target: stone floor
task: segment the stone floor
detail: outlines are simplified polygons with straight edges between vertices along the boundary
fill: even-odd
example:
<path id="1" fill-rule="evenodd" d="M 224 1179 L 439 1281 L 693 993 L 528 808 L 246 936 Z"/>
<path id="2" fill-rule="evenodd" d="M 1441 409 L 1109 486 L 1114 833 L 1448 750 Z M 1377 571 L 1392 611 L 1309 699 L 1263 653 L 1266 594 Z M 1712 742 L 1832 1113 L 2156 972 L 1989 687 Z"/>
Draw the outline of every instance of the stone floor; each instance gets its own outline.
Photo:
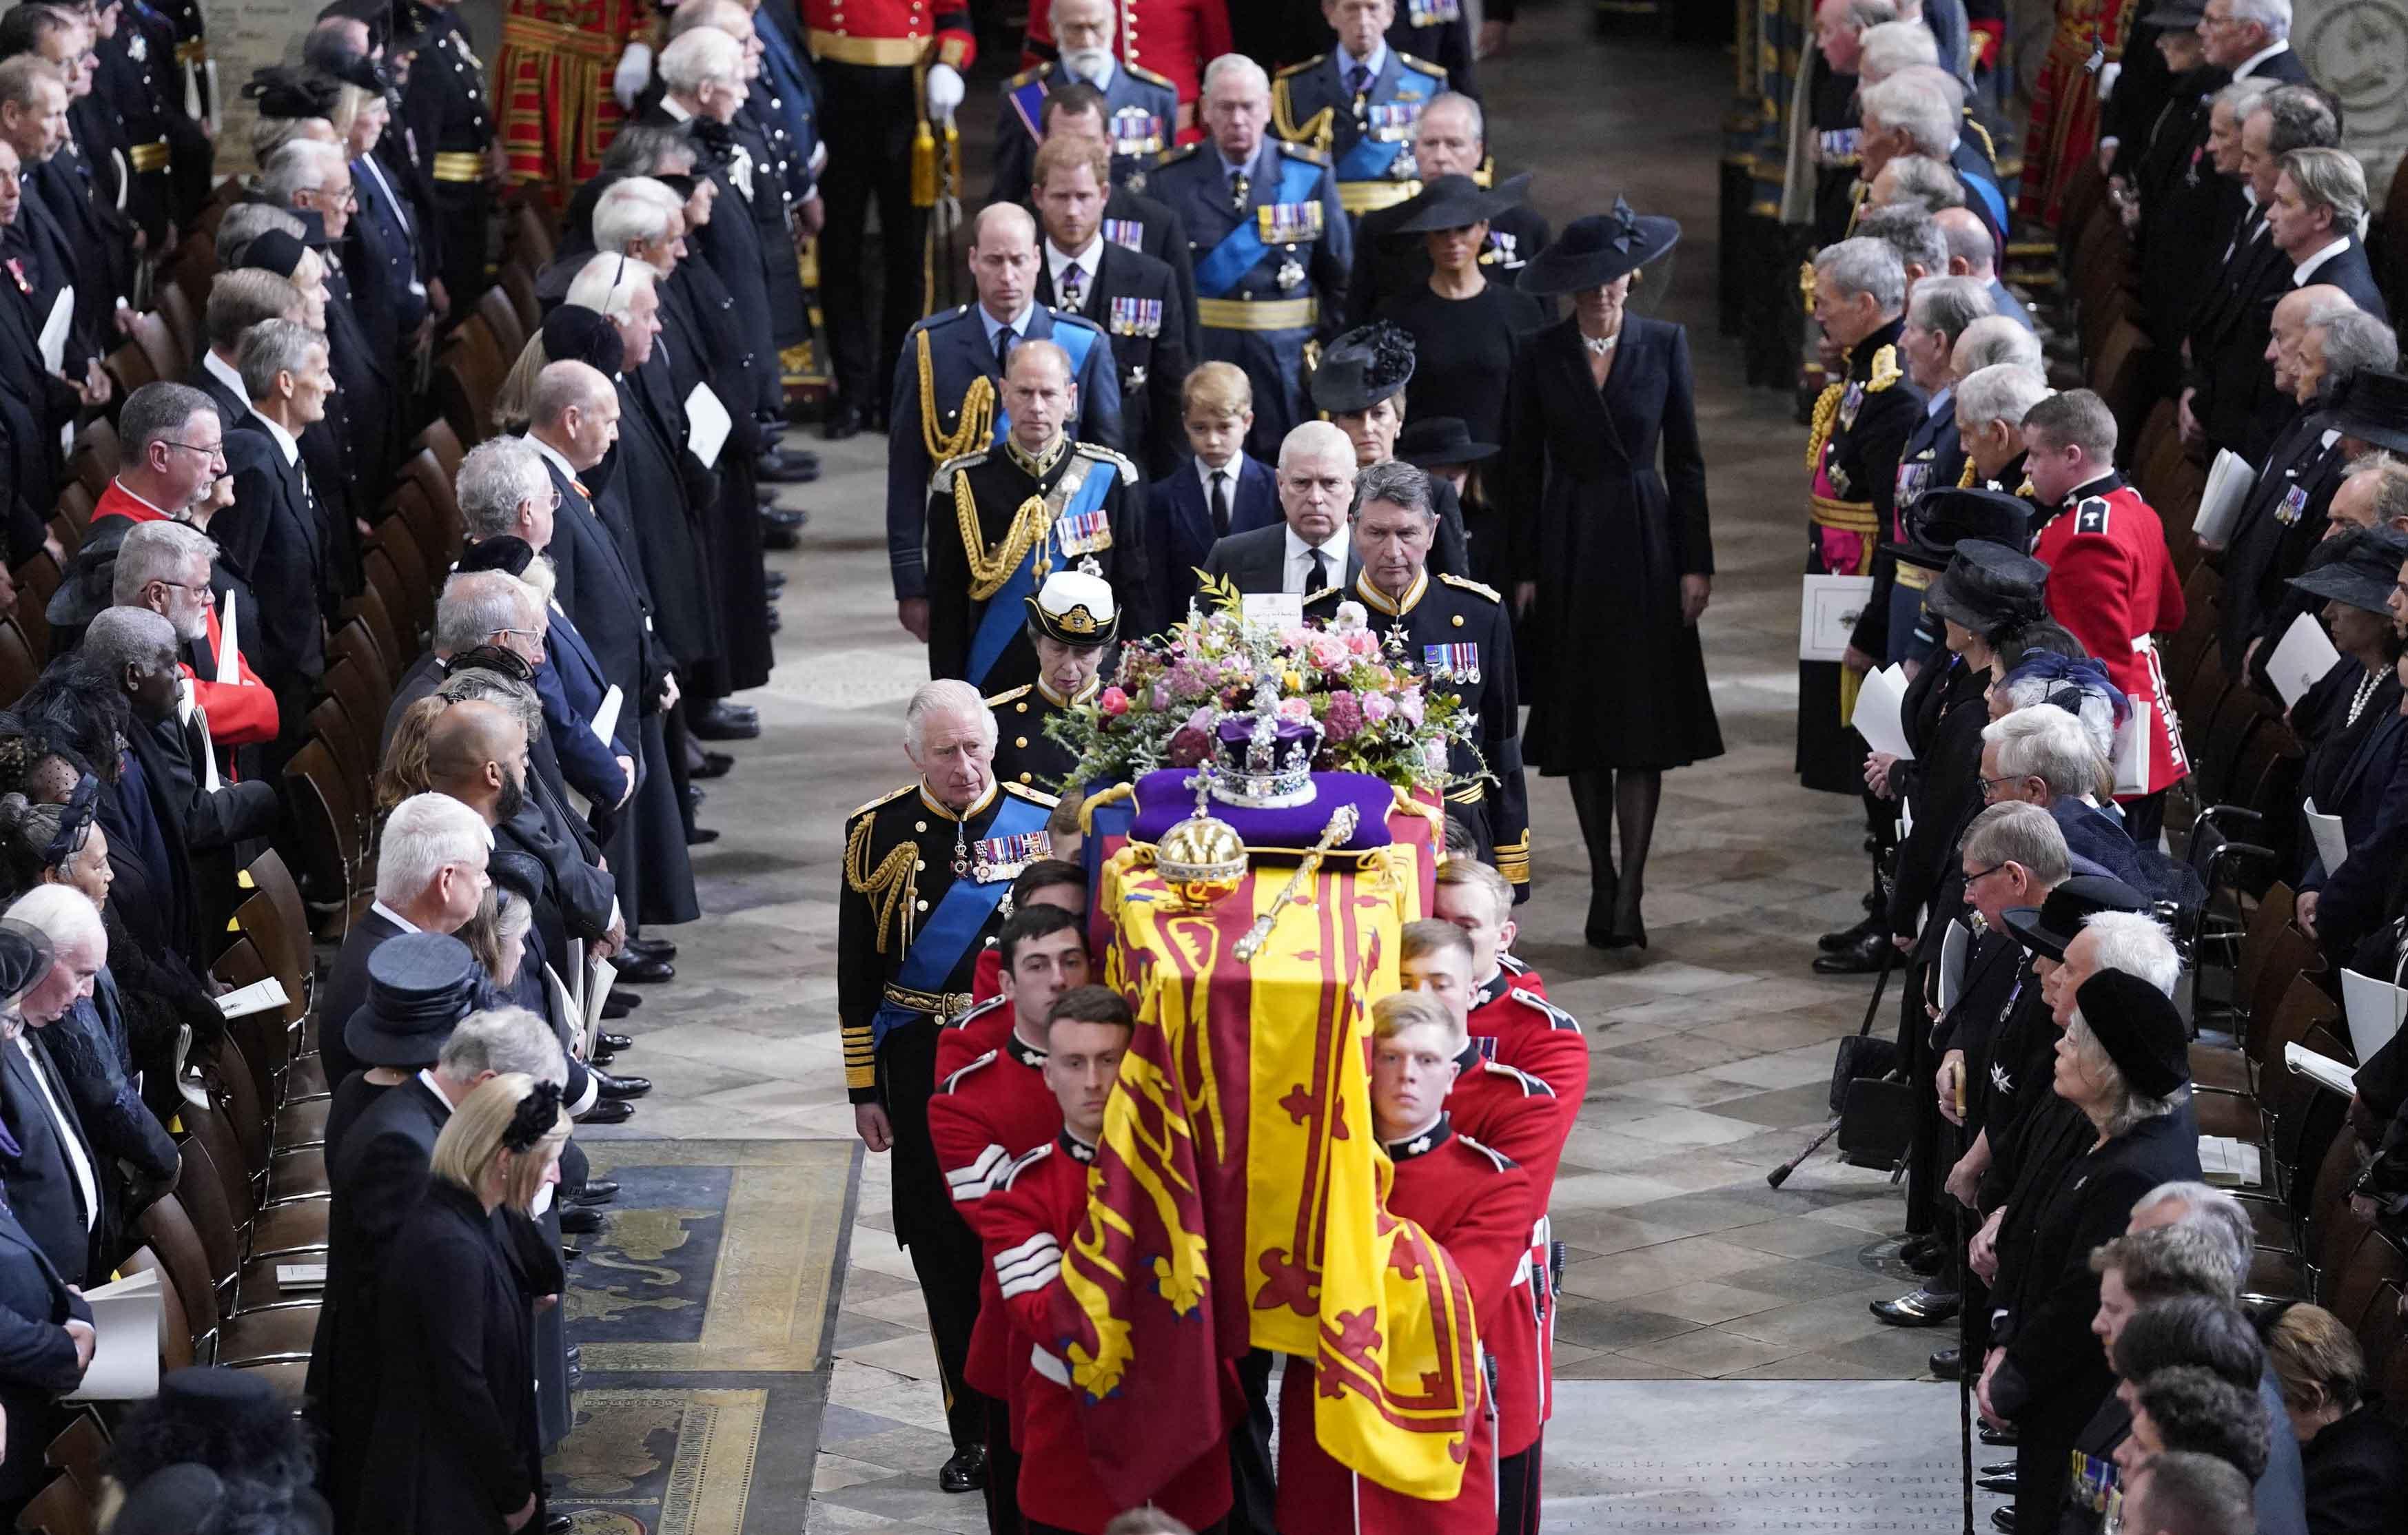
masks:
<path id="1" fill-rule="evenodd" d="M 1571 1247 L 1556 1362 L 1566 1381 L 1712 1377 L 1907 1379 L 1938 1339 L 1879 1327 L 1865 1303 L 1903 1287 L 1890 1253 L 1903 1206 L 1885 1178 L 1819 1158 L 1776 1192 L 1763 1178 L 1823 1124 L 1833 1039 L 1857 1025 L 1869 987 L 1809 974 L 1814 934 L 1853 918 L 1864 872 L 1851 803 L 1800 791 L 1791 775 L 1800 439 L 1782 396 L 1743 388 L 1737 345 L 1713 333 L 1717 122 L 1729 89 L 1729 60 L 1721 52 L 1591 43 L 1578 35 L 1582 7 L 1530 7 L 1507 57 L 1488 68 L 1490 138 L 1509 165 L 1537 164 L 1536 202 L 1555 224 L 1626 194 L 1638 209 L 1679 216 L 1687 233 L 1641 295 L 1690 327 L 1719 567 L 1703 638 L 1727 755 L 1669 775 L 1648 890 L 1649 952 L 1606 956 L 1581 945 L 1586 862 L 1561 782 L 1533 779 L 1535 900 L 1525 910 L 1520 951 L 1588 1029 L 1593 1081 L 1555 1189 L 1555 1229 Z M 882 444 L 860 438 L 826 448 L 826 477 L 787 496 L 812 512 L 801 551 L 772 557 L 791 576 L 775 682 L 755 695 L 765 731 L 712 790 L 701 819 L 724 834 L 696 858 L 711 920 L 681 932 L 681 979 L 647 992 L 625 1064 L 658 1084 L 624 1133 L 644 1139 L 851 1137 L 834 1015 L 832 959 L 841 817 L 905 778 L 898 705 L 924 673 L 922 654 L 895 623 L 882 557 Z M 809 1528 L 979 1528 L 978 1500 L 939 1494 L 932 1474 L 945 1454 L 930 1352 L 908 1262 L 891 1243 L 884 1158 L 863 1163 Z"/>

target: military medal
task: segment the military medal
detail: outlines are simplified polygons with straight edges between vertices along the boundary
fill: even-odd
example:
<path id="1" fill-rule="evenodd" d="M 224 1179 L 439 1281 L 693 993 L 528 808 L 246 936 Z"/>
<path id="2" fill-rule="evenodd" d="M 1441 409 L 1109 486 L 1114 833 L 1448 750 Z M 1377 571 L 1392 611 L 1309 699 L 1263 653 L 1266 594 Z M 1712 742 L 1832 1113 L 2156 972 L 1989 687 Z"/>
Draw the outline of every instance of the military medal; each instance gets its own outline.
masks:
<path id="1" fill-rule="evenodd" d="M 970 873 L 976 883 L 982 884 L 1016 877 L 1026 863 L 1046 856 L 1051 846 L 1046 831 L 1039 831 L 982 839 L 974 845 L 970 857 Z"/>
<path id="2" fill-rule="evenodd" d="M 1492 263 L 1506 269 L 1518 269 L 1526 264 L 1526 259 L 1519 253 L 1517 238 L 1512 234 L 1492 228 L 1487 237 L 1486 246 L 1480 258 L 1482 263 Z"/>
<path id="3" fill-rule="evenodd" d="M 1453 22 L 1462 18 L 1458 0 L 1408 0 L 1407 14 L 1409 24 L 1416 28 Z"/>
<path id="4" fill-rule="evenodd" d="M 1379 142 L 1401 142 L 1410 135 L 1419 113 L 1419 106 L 1408 100 L 1385 104 L 1366 106 L 1361 113 L 1366 130 Z"/>
<path id="5" fill-rule="evenodd" d="M 950 863 L 955 877 L 966 877 L 970 874 L 971 859 L 964 822 L 957 819 L 955 823 L 955 848 Z"/>
<path id="6" fill-rule="evenodd" d="M 1112 334 L 1149 337 L 1159 336 L 1163 314 L 1163 301 L 1117 296 L 1109 302 L 1108 329 Z"/>
<path id="7" fill-rule="evenodd" d="M 1477 643 L 1424 645 L 1424 669 L 1431 678 L 1447 677 L 1470 685 L 1478 685 L 1481 678 Z"/>
<path id="8" fill-rule="evenodd" d="M 1861 381 L 1851 381 L 1846 388 L 1842 400 L 1838 417 L 1841 427 L 1844 430 L 1854 427 L 1865 397 L 1865 384 Z"/>
<path id="9" fill-rule="evenodd" d="M 1283 291 L 1292 291 L 1305 280 L 1306 274 L 1304 268 L 1291 257 L 1282 263 L 1276 273 L 1276 282 Z"/>
<path id="10" fill-rule="evenodd" d="M 1097 509 L 1061 517 L 1055 524 L 1062 552 L 1066 559 L 1111 548 L 1113 541 L 1107 510 Z"/>
<path id="11" fill-rule="evenodd" d="M 2295 484 L 2286 491 L 2275 513 L 2278 521 L 2287 526 L 2297 523 L 2302 516 L 2309 498 L 2306 487 Z"/>
<path id="12" fill-rule="evenodd" d="M 1318 239 L 1324 231 L 1321 204 L 1315 202 L 1267 204 L 1256 209 L 1258 235 L 1265 245 L 1291 245 Z"/>
<path id="13" fill-rule="evenodd" d="M 1139 250 L 1142 249 L 1143 227 L 1138 220 L 1102 220 L 1101 229 L 1104 238 L 1125 249 Z M 1129 184 L 1132 191 L 1140 190 L 1137 177 L 1131 177 Z"/>

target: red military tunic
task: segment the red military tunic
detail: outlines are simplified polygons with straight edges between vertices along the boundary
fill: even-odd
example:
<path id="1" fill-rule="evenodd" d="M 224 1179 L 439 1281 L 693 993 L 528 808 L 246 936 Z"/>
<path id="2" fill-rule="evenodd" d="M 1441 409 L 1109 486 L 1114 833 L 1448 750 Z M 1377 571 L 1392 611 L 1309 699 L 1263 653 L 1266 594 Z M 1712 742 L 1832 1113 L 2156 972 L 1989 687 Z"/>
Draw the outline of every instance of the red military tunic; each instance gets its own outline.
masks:
<path id="1" fill-rule="evenodd" d="M 1198 100 L 1203 69 L 1211 60 L 1234 50 L 1226 0 L 1116 0 L 1114 50 L 1123 63 L 1154 71 L 1173 82 L 1182 106 Z M 1050 0 L 1029 0 L 1024 67 L 1058 59 L 1058 50 L 1050 27 Z"/>
<path id="2" fill-rule="evenodd" d="M 982 1325 L 992 1310 L 1009 1321 L 1013 1370 L 1010 1398 L 1015 1442 L 1022 1455 L 1018 1505 L 1027 1520 L 1089 1535 L 1098 1535 L 1122 1508 L 1101 1487 L 1093 1473 L 1062 1341 L 1051 1315 L 1060 1279 L 1061 1253 L 1087 1213 L 1087 1171 L 1096 1151 L 1064 1130 L 1014 1161 L 982 1212 L 982 1236 L 998 1301 L 982 1310 Z M 1195 1529 L 1221 1520 L 1231 1505 L 1227 1457 L 1216 1429 L 1186 1469 L 1156 1496 L 1154 1503 Z M 1202 1435 L 1208 1418 L 1203 1403 L 1191 1418 L 1164 1429 Z"/>
<path id="3" fill-rule="evenodd" d="M 1001 960 L 999 944 L 991 938 L 977 958 L 974 966 L 971 992 L 974 1001 L 982 1002 L 1000 997 Z"/>
<path id="4" fill-rule="evenodd" d="M 990 992 L 964 1012 L 946 1021 L 939 1030 L 935 1068 L 936 1080 L 941 1084 L 983 1056 L 1001 1049 L 1015 1027 L 1016 1015 L 1010 1004 L 996 992 Z M 982 968 L 994 950 L 991 945 L 979 959 Z M 974 985 L 972 996 L 981 996 Z"/>
<path id="5" fill-rule="evenodd" d="M 1459 1133 L 1509 1158 L 1524 1171 L 1528 1184 L 1522 1215 L 1532 1232 L 1541 1230 L 1547 1197 L 1576 1105 L 1558 1099 L 1547 1083 L 1516 1068 L 1481 1058 L 1476 1046 L 1467 1046 L 1462 1071 L 1447 1100 L 1447 1114 Z M 1497 1454 L 1501 1457 L 1519 1454 L 1537 1442 L 1553 1400 L 1545 1339 L 1552 1331 L 1553 1299 L 1548 1290 L 1546 1258 L 1537 1246 L 1516 1268 L 1509 1300 L 1494 1329 L 1483 1323 L 1482 1344 L 1497 1361 Z"/>
<path id="6" fill-rule="evenodd" d="M 601 171 L 601 156 L 625 119 L 613 89 L 616 65 L 630 41 L 648 40 L 654 25 L 648 0 L 512 0 L 505 8 L 493 83 L 510 179 L 538 187 L 555 207 L 565 206 L 576 190 Z"/>
<path id="7" fill-rule="evenodd" d="M 215 680 L 214 667 L 206 678 L 191 665 L 179 662 L 183 674 L 194 680 L 195 701 L 208 715 L 209 737 L 218 746 L 241 746 L 273 740 L 279 732 L 279 710 L 274 693 L 254 673 L 237 648 L 238 681 L 229 683 Z M 127 490 L 112 477 L 95 505 L 88 523 L 94 525 L 112 516 L 136 523 L 167 520 L 165 513 Z M 213 657 L 220 648 L 222 631 L 215 604 L 207 607 L 207 650 Z"/>
<path id="8" fill-rule="evenodd" d="M 2161 791 L 2188 775 L 2190 769 L 2153 635 L 2181 628 L 2186 609 L 2181 580 L 2172 564 L 2159 519 L 2136 491 L 2113 473 L 2074 490 L 2039 531 L 2031 554 L 2049 567 L 2045 602 L 2051 617 L 2076 636 L 2136 706 L 2150 710 L 2150 755 L 2146 792 Z"/>
<path id="9" fill-rule="evenodd" d="M 965 71 L 975 56 L 975 41 L 966 0 L 801 0 L 800 11 L 812 58 L 857 65 L 912 66 L 927 62 L 942 63 Z"/>
<path id="10" fill-rule="evenodd" d="M 1431 1131 L 1384 1147 L 1397 1167 L 1386 1207 L 1392 1214 L 1414 1221 L 1456 1263 L 1469 1291 L 1483 1344 L 1507 1328 L 1515 1274 L 1527 1253 L 1527 1177 L 1510 1158 L 1455 1130 L 1443 1114 Z M 1495 1535 L 1497 1524 L 1497 1430 L 1493 1406 L 1478 1415 L 1460 1493 L 1443 1503 L 1401 1496 L 1356 1475 L 1322 1451 L 1313 1431 L 1315 1372 L 1307 1360 L 1290 1357 L 1281 1393 L 1282 1446 L 1275 1523 L 1280 1531 L 1308 1535 Z"/>
<path id="11" fill-rule="evenodd" d="M 1007 1030 L 1001 1045 L 946 1076 L 927 1107 L 930 1139 L 957 1212 L 983 1243 L 988 1237 L 988 1197 L 1002 1186 L 1015 1159 L 1051 1141 L 1063 1126 L 1058 1103 L 1041 1078 L 1043 1055 L 1008 1032 L 1012 1010 L 1007 1005 L 997 1008 Z M 1012 1352 L 993 1271 L 982 1268 L 980 1310 L 969 1345 L 964 1377 L 978 1390 L 999 1400 L 1008 1398 L 1013 1372 Z"/>

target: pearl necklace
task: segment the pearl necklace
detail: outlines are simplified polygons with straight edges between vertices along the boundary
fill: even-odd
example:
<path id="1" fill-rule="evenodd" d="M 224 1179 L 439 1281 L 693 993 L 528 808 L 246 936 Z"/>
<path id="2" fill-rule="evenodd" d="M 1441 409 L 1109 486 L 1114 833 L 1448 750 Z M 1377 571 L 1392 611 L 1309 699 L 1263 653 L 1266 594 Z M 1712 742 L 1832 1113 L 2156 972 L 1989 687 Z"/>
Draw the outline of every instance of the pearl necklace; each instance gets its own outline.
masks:
<path id="1" fill-rule="evenodd" d="M 2386 674 L 2382 671 L 2370 671 L 2356 691 L 2346 716 L 2346 728 L 2355 726 Z"/>

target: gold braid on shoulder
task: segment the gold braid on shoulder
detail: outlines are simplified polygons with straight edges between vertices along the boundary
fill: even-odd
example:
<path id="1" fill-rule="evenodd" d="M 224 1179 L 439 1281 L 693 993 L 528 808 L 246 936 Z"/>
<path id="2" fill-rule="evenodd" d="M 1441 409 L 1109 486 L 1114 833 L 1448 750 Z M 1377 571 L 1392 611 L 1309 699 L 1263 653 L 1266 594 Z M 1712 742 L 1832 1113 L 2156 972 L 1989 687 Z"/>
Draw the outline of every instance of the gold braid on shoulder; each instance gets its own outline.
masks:
<path id="1" fill-rule="evenodd" d="M 976 504 L 965 472 L 955 471 L 954 496 L 958 526 L 971 577 L 970 597 L 981 602 L 991 598 L 1016 571 L 1049 522 L 1043 498 L 1031 496 L 1017 508 L 1003 542 L 990 552 L 983 538 Z"/>
<path id="2" fill-rule="evenodd" d="M 1885 345 L 1876 351 L 1870 362 L 1870 376 L 1866 386 L 1868 393 L 1881 392 L 1897 383 L 1904 375 L 1898 363 L 1895 347 Z"/>
<path id="3" fill-rule="evenodd" d="M 1823 453 L 1832 433 L 1845 388 L 1843 383 L 1835 382 L 1826 387 L 1818 398 L 1813 411 L 1806 458 L 1807 471 L 1811 477 L 1821 468 Z"/>
<path id="4" fill-rule="evenodd" d="M 916 336 L 916 360 L 924 443 L 933 465 L 990 447 L 996 393 L 992 380 L 982 375 L 972 381 L 964 393 L 957 430 L 947 435 L 939 426 L 933 378 L 931 345 L 924 328 Z"/>
<path id="5" fill-rule="evenodd" d="M 1973 462 L 1969 454 L 1956 486 L 1960 489 L 1975 488 L 1976 483 L 1976 469 Z"/>
<path id="6" fill-rule="evenodd" d="M 1273 92 L 1273 132 L 1275 136 L 1291 143 L 1308 145 L 1326 153 L 1329 152 L 1334 142 L 1334 108 L 1325 107 L 1300 126 L 1294 121 L 1291 96 L 1283 80 Z"/>
<path id="7" fill-rule="evenodd" d="M 873 869 L 867 866 L 869 838 L 877 817 L 867 814 L 858 819 L 848 838 L 842 871 L 849 889 L 869 900 L 877 921 L 876 935 L 878 952 L 886 953 L 890 931 L 898 931 L 902 943 L 910 944 L 916 883 L 917 845 L 908 841 L 896 844 Z"/>

